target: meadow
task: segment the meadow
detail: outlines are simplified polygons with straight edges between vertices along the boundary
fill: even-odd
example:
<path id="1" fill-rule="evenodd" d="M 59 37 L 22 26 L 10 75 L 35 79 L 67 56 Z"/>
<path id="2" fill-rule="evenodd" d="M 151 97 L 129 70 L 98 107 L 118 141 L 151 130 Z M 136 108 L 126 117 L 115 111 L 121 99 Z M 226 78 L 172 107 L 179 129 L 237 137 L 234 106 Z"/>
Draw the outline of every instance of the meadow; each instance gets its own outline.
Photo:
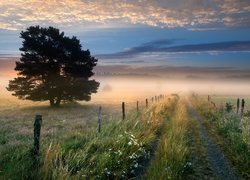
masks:
<path id="1" fill-rule="evenodd" d="M 112 178 L 122 177 L 126 178 L 136 176 L 143 166 L 139 163 L 145 163 L 146 159 L 150 157 L 152 149 L 152 145 L 155 141 L 157 137 L 162 125 L 174 109 L 178 97 L 168 97 L 167 103 L 160 102 L 153 104 L 148 108 L 141 108 L 139 112 L 130 103 L 126 104 L 127 109 L 126 120 L 121 120 L 120 106 L 116 105 L 103 105 L 103 125 L 101 133 L 97 133 L 97 115 L 98 105 L 93 105 L 75 104 L 65 105 L 58 109 L 52 109 L 42 104 L 32 106 L 27 102 L 18 104 L 6 99 L 1 101 L 1 132 L 0 143 L 1 163 L 0 167 L 1 171 L 0 176 L 4 179 L 14 179 L 18 176 L 22 179 L 44 177 L 41 179 L 82 178 Z M 38 169 L 34 169 L 33 159 L 31 154 L 33 139 L 33 125 L 34 117 L 38 112 L 43 115 L 43 120 L 41 134 L 42 138 L 41 145 L 41 161 Z"/>
<path id="2" fill-rule="evenodd" d="M 63 0 L 14 0 L 8 1 L 0 0 L 0 174 L 0 180 L 156 180 L 250 180 L 250 19 L 250 0 L 190 0 L 186 1 L 176 0 Z"/>
<path id="3" fill-rule="evenodd" d="M 217 156 L 225 156 L 230 164 L 230 170 L 243 179 L 249 178 L 250 122 L 248 114 L 241 116 L 235 112 L 237 98 L 244 98 L 246 102 L 245 113 L 250 109 L 250 98 L 245 93 L 241 94 L 235 91 L 230 95 L 223 94 L 223 84 L 210 95 L 210 101 L 206 100 L 211 88 L 210 84 L 197 89 L 199 82 L 195 82 L 171 81 L 167 81 L 162 78 L 155 79 L 128 79 L 124 77 L 115 78 L 111 77 L 100 77 L 101 84 L 99 92 L 93 95 L 90 102 L 63 103 L 60 108 L 50 108 L 47 102 L 34 102 L 14 99 L 4 88 L 4 84 L 2 84 L 0 103 L 0 179 L 41 179 L 156 179 L 220 179 L 221 175 L 215 172 L 210 161 L 215 155 L 209 153 L 210 144 L 206 144 L 206 137 L 202 136 L 200 131 L 204 126 L 212 140 L 223 153 Z M 37 114 L 42 115 L 41 142 L 40 154 L 38 164 L 33 158 L 33 136 L 34 121 Z M 102 131 L 98 134 L 98 108 L 102 106 Z M 122 119 L 121 102 L 125 102 L 126 118 Z M 201 126 L 197 117 L 192 115 L 193 110 L 202 115 Z M 164 98 L 155 102 L 155 97 L 161 94 L 169 94 Z M 230 103 L 233 110 L 227 113 L 225 103 Z M 190 95 L 189 91 L 195 89 L 202 95 Z M 148 108 L 145 102 L 146 97 L 148 101 Z M 140 104 L 137 111 L 137 100 Z M 175 91 L 179 94 L 170 94 Z M 193 107 L 190 111 L 190 103 Z M 3 82 L 7 83 L 6 78 Z"/>
<path id="4" fill-rule="evenodd" d="M 99 103 L 80 103 L 64 104 L 59 108 L 51 108 L 45 103 L 37 103 L 26 101 L 19 101 L 12 99 L 2 98 L 0 106 L 1 121 L 0 136 L 0 179 L 14 179 L 18 177 L 22 179 L 128 179 L 132 178 L 147 179 L 180 179 L 218 178 L 209 164 L 207 148 L 199 132 L 197 121 L 190 114 L 188 107 L 191 101 L 204 118 L 204 125 L 214 141 L 222 150 L 228 158 L 236 174 L 244 179 L 249 177 L 249 168 L 250 131 L 249 117 L 245 116 L 241 118 L 233 111 L 229 113 L 217 111 L 204 96 L 181 96 L 174 94 L 153 102 L 149 101 L 148 108 L 142 99 L 138 111 L 135 102 L 126 103 L 126 118 L 122 120 L 121 103 L 112 103 L 102 104 L 102 130 L 98 134 L 98 113 Z M 33 126 L 35 114 L 42 114 L 43 119 L 41 133 L 41 146 L 39 163 L 34 165 L 33 150 Z M 223 102 L 218 100 L 218 107 Z"/>

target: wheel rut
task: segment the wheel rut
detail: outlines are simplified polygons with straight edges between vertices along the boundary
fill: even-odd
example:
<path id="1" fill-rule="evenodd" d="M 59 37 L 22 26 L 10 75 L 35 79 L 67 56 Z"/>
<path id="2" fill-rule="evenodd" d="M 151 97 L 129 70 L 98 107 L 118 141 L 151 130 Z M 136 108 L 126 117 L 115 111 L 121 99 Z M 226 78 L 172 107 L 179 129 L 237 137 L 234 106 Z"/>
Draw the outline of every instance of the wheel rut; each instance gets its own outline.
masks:
<path id="1" fill-rule="evenodd" d="M 218 146 L 213 141 L 208 134 L 205 127 L 203 123 L 204 120 L 197 110 L 193 107 L 191 103 L 188 103 L 188 112 L 191 118 L 192 118 L 198 121 L 200 132 L 200 134 L 203 140 L 207 150 L 207 157 L 208 163 L 215 176 L 222 180 L 236 180 L 240 179 L 235 173 L 233 169 L 232 169 L 228 160 L 224 155 Z"/>

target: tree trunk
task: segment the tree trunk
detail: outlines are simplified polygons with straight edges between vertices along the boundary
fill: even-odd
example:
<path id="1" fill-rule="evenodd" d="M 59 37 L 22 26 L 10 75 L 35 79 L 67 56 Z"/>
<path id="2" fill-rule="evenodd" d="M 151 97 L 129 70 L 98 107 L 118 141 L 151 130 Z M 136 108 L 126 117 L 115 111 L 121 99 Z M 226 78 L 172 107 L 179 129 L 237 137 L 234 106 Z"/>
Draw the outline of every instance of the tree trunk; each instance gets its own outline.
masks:
<path id="1" fill-rule="evenodd" d="M 51 83 L 48 90 L 47 90 L 50 103 L 50 106 L 53 107 L 59 107 L 62 99 L 62 91 L 58 86 L 57 88 L 56 82 L 52 82 L 54 83 Z M 49 79 L 52 81 L 53 81 L 53 79 Z"/>
<path id="2" fill-rule="evenodd" d="M 54 98 L 53 100 L 51 97 L 50 101 L 50 105 L 52 108 L 55 104 Z"/>
<path id="3" fill-rule="evenodd" d="M 58 106 L 56 107 L 60 106 L 61 98 L 58 97 L 56 101 L 55 106 Z"/>

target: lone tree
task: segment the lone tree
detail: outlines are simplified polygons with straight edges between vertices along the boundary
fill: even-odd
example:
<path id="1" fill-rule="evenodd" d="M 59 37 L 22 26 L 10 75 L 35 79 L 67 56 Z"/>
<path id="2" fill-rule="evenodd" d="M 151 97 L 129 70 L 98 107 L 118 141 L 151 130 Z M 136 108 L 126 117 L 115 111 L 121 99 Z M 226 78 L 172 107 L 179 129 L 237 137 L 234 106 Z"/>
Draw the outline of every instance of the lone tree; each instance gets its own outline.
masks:
<path id="1" fill-rule="evenodd" d="M 18 77 L 10 81 L 7 90 L 14 91 L 13 95 L 21 99 L 26 99 L 36 101 L 44 101 L 49 100 L 51 106 L 59 106 L 62 100 L 66 101 L 83 100 L 89 101 L 91 98 L 91 93 L 96 93 L 99 86 L 99 83 L 94 80 L 89 79 L 94 73 L 92 72 L 93 68 L 97 63 L 97 59 L 91 56 L 89 50 L 82 50 L 80 42 L 74 35 L 72 38 L 64 36 L 64 33 L 53 27 L 45 28 L 38 26 L 30 26 L 27 30 L 20 33 L 22 40 L 23 38 L 22 46 L 19 51 L 22 51 L 20 61 L 16 62 L 15 70 L 18 71 Z"/>

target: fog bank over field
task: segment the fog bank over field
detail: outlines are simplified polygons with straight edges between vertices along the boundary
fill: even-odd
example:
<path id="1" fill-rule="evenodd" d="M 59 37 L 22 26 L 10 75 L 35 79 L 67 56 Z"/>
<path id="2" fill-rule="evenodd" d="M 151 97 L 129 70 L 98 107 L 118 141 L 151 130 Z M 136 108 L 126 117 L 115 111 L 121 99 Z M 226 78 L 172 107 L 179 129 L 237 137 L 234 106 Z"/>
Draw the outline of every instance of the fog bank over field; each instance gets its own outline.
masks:
<path id="1" fill-rule="evenodd" d="M 246 96 L 250 95 L 250 71 L 246 69 L 238 69 L 230 67 L 184 67 L 158 66 L 138 67 L 134 67 L 127 65 L 98 65 L 95 69 L 96 76 L 92 77 L 101 83 L 97 93 L 92 95 L 92 102 L 105 102 L 110 101 L 114 102 L 139 100 L 145 98 L 145 97 L 150 98 L 156 95 L 162 94 L 181 93 L 187 93 L 194 92 L 202 94 L 221 95 L 233 95 Z M 0 93 L 1 97 L 10 98 L 16 98 L 11 96 L 11 92 L 6 91 L 7 82 L 16 76 L 16 72 L 14 71 L 15 61 L 0 60 Z"/>
<path id="2" fill-rule="evenodd" d="M 154 97 L 156 95 L 163 94 L 180 93 L 182 94 L 194 92 L 201 94 L 222 95 L 228 95 L 249 96 L 250 82 L 244 81 L 224 81 L 220 80 L 216 81 L 212 80 L 194 80 L 182 79 L 156 78 L 151 78 L 135 77 L 132 76 L 128 77 L 96 77 L 95 79 L 100 82 L 98 93 L 92 95 L 92 102 L 112 102 L 131 101 Z M 0 90 L 1 96 L 9 98 L 16 98 L 9 95 L 12 94 L 5 89 L 9 80 L 5 78 L 0 78 L 1 83 Z"/>
<path id="3" fill-rule="evenodd" d="M 250 82 L 244 81 L 226 81 L 220 80 L 216 81 L 212 80 L 194 80 L 182 79 L 160 78 L 153 78 L 131 77 L 101 77 L 96 79 L 102 82 L 99 89 L 99 93 L 93 96 L 94 99 L 104 99 L 108 100 L 113 99 L 113 100 L 120 99 L 129 99 L 149 97 L 153 97 L 154 95 L 161 94 L 182 93 L 182 94 L 194 92 L 201 94 L 222 95 L 233 95 L 246 96 L 250 95 L 249 88 L 250 90 Z"/>

